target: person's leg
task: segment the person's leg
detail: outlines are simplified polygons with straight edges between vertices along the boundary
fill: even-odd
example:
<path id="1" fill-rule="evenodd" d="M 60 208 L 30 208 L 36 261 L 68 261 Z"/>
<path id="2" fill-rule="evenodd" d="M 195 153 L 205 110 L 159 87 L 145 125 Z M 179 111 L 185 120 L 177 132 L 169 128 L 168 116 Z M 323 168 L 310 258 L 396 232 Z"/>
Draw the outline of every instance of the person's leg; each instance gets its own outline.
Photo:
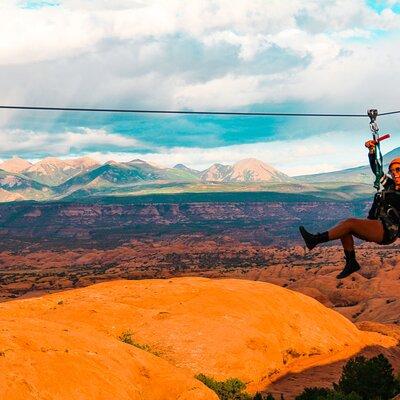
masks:
<path id="1" fill-rule="evenodd" d="M 372 242 L 380 243 L 383 239 L 384 235 L 384 230 L 382 222 L 378 220 L 360 219 L 354 218 L 350 218 L 341 222 L 332 228 L 328 232 L 328 236 L 329 240 L 341 239 L 346 236 L 351 235 L 356 236 L 356 237 L 365 241 Z M 347 244 L 349 243 L 348 239 L 345 239 Z"/>
<path id="2" fill-rule="evenodd" d="M 343 236 L 339 239 L 341 240 L 344 251 L 354 251 L 354 240 L 352 235 L 351 234 L 347 234 Z"/>
<path id="3" fill-rule="evenodd" d="M 340 239 L 344 250 L 346 262 L 344 269 L 337 275 L 338 280 L 344 278 L 361 268 L 357 261 L 355 255 L 353 235 L 363 240 L 372 242 L 381 243 L 384 237 L 384 228 L 382 222 L 378 220 L 374 220 L 350 218 L 339 223 L 328 231 L 314 235 L 306 231 L 304 227 L 300 227 L 300 231 L 305 241 L 308 248 L 311 249 L 319 243 L 326 242 L 332 240 Z"/>
<path id="4" fill-rule="evenodd" d="M 352 234 L 346 234 L 340 238 L 343 248 L 346 262 L 344 267 L 342 271 L 335 278 L 341 279 L 346 277 L 360 269 L 360 266 L 357 261 L 354 246 L 354 240 Z"/>
<path id="5" fill-rule="evenodd" d="M 345 238 L 345 242 L 351 249 L 351 239 L 345 237 L 352 235 L 365 241 L 380 243 L 383 239 L 384 235 L 384 229 L 381 221 L 377 220 L 350 218 L 339 223 L 328 231 L 316 234 L 312 234 L 306 230 L 303 226 L 300 226 L 299 230 L 309 250 L 315 247 L 317 244 L 333 240 Z"/>

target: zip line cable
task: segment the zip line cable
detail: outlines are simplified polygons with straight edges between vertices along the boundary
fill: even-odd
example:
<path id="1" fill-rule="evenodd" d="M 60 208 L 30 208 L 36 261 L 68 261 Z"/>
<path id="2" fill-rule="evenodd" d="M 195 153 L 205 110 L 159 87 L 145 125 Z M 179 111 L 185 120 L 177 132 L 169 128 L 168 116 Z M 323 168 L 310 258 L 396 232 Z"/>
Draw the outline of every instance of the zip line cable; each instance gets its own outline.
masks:
<path id="1" fill-rule="evenodd" d="M 394 111 L 382 113 L 377 114 L 380 116 L 389 115 L 400 113 L 400 109 L 399 111 Z"/>
<path id="2" fill-rule="evenodd" d="M 97 108 L 80 108 L 58 107 L 19 106 L 6 105 L 0 105 L 0 109 L 30 110 L 47 111 L 87 112 L 123 113 L 150 114 L 175 114 L 198 115 L 213 115 L 244 116 L 270 116 L 299 117 L 369 117 L 365 114 L 341 114 L 319 113 L 289 113 L 267 112 L 235 112 L 213 111 L 197 111 L 175 110 L 161 110 L 139 109 L 119 109 Z M 378 114 L 381 116 L 400 113 L 400 109 L 399 111 L 392 111 Z"/>

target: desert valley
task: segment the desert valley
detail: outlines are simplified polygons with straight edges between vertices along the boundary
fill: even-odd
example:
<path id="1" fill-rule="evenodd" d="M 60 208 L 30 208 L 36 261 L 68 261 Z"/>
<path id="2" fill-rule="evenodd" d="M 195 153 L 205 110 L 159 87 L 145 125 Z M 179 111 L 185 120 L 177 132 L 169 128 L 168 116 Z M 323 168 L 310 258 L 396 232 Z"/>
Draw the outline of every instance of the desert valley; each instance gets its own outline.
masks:
<path id="1" fill-rule="evenodd" d="M 400 110 L 398 90 L 400 83 L 400 0 L 259 0 L 255 1 L 201 0 L 0 0 L 0 400 L 400 400 L 400 240 Z"/>
<path id="2" fill-rule="evenodd" d="M 0 204 L 0 317 L 2 321 L 0 340 L 0 391 L 9 399 L 35 398 L 35 393 L 47 393 L 51 399 L 61 390 L 61 398 L 107 399 L 111 396 L 121 399 L 217 399 L 216 395 L 198 376 L 204 376 L 219 380 L 240 379 L 248 393 L 270 394 L 276 398 L 293 399 L 307 387 L 328 387 L 338 381 L 345 363 L 355 355 L 375 356 L 384 353 L 397 372 L 400 366 L 400 260 L 398 245 L 382 246 L 362 243 L 357 250 L 362 270 L 339 282 L 334 276 L 343 268 L 343 254 L 337 242 L 306 253 L 298 234 L 297 225 L 304 224 L 314 230 L 329 227 L 342 218 L 366 215 L 371 203 L 364 188 L 356 198 L 349 196 L 344 187 L 366 187 L 367 183 L 347 182 L 330 189 L 318 184 L 311 190 L 308 183 L 269 181 L 258 178 L 257 171 L 245 170 L 246 179 L 235 183 L 237 191 L 232 191 L 232 182 L 210 181 L 199 191 L 175 193 L 162 191 L 127 195 L 121 188 L 127 184 L 115 182 L 115 175 L 101 175 L 110 185 L 93 181 L 102 188 L 99 195 L 93 183 L 75 189 L 87 195 L 42 201 L 13 201 Z M 87 172 L 75 171 L 70 179 L 80 179 Z M 12 191 L 11 178 L 8 174 L 2 181 Z M 65 375 L 63 386 L 52 384 Z M 30 364 L 29 373 L 25 368 L 27 359 Z"/>

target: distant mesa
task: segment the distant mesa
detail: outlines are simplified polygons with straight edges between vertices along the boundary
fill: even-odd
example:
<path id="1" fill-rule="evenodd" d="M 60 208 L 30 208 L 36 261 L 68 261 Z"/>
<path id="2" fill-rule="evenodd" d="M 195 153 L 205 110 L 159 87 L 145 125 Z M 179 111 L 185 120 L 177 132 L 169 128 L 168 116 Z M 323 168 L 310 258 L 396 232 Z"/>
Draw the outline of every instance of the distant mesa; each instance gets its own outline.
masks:
<path id="1" fill-rule="evenodd" d="M 215 395 L 193 377 L 197 374 L 202 373 L 220 380 L 235 377 L 247 383 L 249 392 L 262 389 L 289 371 L 294 372 L 348 358 L 367 346 L 393 347 L 398 340 L 376 333 L 361 331 L 346 318 L 309 297 L 268 283 L 230 279 L 215 280 L 188 277 L 160 280 L 114 281 L 27 300 L 18 300 L 2 304 L 0 308 L 2 327 L 0 334 L 0 348 L 3 353 L 0 364 L 0 393 L 7 399 L 32 399 L 45 394 L 48 398 L 69 399 L 137 399 L 139 392 L 142 399 L 216 399 Z M 131 332 L 135 345 L 121 342 L 118 337 L 125 332 Z"/>

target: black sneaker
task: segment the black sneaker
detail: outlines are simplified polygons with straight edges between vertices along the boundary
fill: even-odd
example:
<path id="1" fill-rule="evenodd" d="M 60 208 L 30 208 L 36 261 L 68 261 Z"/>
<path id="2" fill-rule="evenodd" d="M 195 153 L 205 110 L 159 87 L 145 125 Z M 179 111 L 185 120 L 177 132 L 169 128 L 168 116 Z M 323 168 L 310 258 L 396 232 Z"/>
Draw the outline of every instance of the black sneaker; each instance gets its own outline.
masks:
<path id="1" fill-rule="evenodd" d="M 308 249 L 311 250 L 318 244 L 318 241 L 316 239 L 315 235 L 312 234 L 305 229 L 304 226 L 300 226 L 299 229 L 299 230 L 304 241 Z"/>
<path id="2" fill-rule="evenodd" d="M 347 261 L 346 259 L 346 264 L 344 268 L 336 277 L 338 279 L 342 279 L 346 277 L 359 270 L 360 269 L 360 265 L 358 263 L 356 259 L 348 259 Z"/>

